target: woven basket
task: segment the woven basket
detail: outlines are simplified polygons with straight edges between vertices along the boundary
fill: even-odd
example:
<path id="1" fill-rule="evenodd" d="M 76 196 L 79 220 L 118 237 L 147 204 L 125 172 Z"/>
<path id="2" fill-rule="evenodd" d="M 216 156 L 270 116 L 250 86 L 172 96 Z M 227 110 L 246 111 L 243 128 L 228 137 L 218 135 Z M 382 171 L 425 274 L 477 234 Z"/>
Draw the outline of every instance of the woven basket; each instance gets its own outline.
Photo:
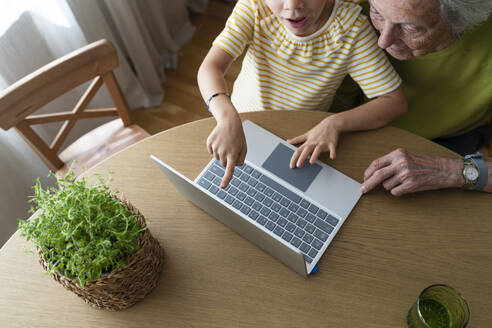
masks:
<path id="1" fill-rule="evenodd" d="M 139 248 L 132 257 L 129 258 L 125 266 L 112 271 L 108 274 L 86 283 L 84 288 L 81 288 L 76 279 L 69 278 L 56 271 L 53 274 L 53 278 L 67 289 L 73 292 L 91 306 L 112 311 L 117 311 L 130 307 L 150 293 L 157 286 L 163 262 L 164 253 L 158 241 L 153 237 L 147 228 L 139 235 Z M 136 219 L 142 227 L 146 227 L 145 219 L 141 213 L 127 201 L 120 200 L 122 204 L 128 208 L 135 216 Z M 47 263 L 42 253 L 40 248 L 38 249 L 40 257 L 39 263 L 47 270 Z"/>

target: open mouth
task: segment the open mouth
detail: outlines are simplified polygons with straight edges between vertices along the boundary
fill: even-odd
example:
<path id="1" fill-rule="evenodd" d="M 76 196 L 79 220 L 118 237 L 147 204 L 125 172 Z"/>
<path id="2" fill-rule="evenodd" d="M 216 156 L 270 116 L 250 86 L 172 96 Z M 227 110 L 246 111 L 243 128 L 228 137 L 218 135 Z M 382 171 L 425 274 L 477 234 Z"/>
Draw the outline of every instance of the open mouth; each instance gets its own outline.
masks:
<path id="1" fill-rule="evenodd" d="M 295 28 L 299 28 L 303 26 L 307 20 L 307 16 L 303 17 L 302 17 L 290 19 L 286 18 L 286 20 L 289 24 L 290 25 Z"/>

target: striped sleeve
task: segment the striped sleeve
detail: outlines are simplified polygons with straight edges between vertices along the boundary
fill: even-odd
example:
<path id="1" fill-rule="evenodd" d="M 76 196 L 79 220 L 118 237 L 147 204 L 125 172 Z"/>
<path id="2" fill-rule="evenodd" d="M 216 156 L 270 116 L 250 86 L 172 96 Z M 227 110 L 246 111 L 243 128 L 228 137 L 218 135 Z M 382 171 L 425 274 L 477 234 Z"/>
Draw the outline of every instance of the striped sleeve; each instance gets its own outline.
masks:
<path id="1" fill-rule="evenodd" d="M 241 55 L 247 44 L 252 41 L 253 37 L 255 22 L 255 8 L 256 6 L 254 0 L 239 0 L 233 10 L 227 21 L 224 29 L 214 41 L 213 45 L 221 48 L 228 53 L 235 59 Z"/>
<path id="2" fill-rule="evenodd" d="M 348 72 L 352 78 L 356 81 L 368 98 L 372 98 L 394 91 L 402 82 L 399 76 L 390 63 L 384 52 L 377 44 L 377 35 L 369 23 L 366 16 L 360 15 L 355 25 L 358 29 L 357 36 L 355 39 L 348 65 Z"/>

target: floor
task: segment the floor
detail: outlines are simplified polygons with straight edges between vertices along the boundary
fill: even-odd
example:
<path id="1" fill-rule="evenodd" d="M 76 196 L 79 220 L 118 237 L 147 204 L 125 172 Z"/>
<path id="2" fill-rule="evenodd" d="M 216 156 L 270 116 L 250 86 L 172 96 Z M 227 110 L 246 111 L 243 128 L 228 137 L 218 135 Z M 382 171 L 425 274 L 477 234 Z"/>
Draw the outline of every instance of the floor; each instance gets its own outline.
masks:
<path id="1" fill-rule="evenodd" d="M 165 93 L 165 101 L 158 107 L 137 110 L 132 113 L 136 122 L 152 135 L 175 126 L 210 116 L 210 114 L 206 109 L 198 88 L 196 77 L 199 66 L 210 48 L 214 39 L 221 31 L 234 6 L 234 2 L 217 0 L 211 0 L 205 13 L 192 15 L 191 19 L 193 24 L 196 28 L 196 32 L 193 37 L 180 51 L 178 59 L 178 69 L 166 71 L 167 80 L 164 85 Z M 241 65 L 240 59 L 233 63 L 225 78 L 230 92 L 234 80 L 239 72 Z"/>

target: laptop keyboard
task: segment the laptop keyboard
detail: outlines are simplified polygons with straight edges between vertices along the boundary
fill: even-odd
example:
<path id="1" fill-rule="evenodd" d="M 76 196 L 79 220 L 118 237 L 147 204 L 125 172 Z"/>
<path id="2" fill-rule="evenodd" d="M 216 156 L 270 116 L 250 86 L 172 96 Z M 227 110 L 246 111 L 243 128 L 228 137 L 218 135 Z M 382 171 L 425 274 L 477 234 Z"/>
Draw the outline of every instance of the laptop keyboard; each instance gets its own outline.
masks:
<path id="1" fill-rule="evenodd" d="M 223 189 L 219 187 L 225 171 L 217 159 L 207 170 L 199 180 L 198 184 L 217 197 L 241 212 L 260 225 L 300 250 L 305 256 L 306 262 L 311 263 L 333 231 L 339 220 L 309 201 L 281 185 L 251 166 L 246 164 L 235 167 L 233 177 L 227 187 Z"/>

